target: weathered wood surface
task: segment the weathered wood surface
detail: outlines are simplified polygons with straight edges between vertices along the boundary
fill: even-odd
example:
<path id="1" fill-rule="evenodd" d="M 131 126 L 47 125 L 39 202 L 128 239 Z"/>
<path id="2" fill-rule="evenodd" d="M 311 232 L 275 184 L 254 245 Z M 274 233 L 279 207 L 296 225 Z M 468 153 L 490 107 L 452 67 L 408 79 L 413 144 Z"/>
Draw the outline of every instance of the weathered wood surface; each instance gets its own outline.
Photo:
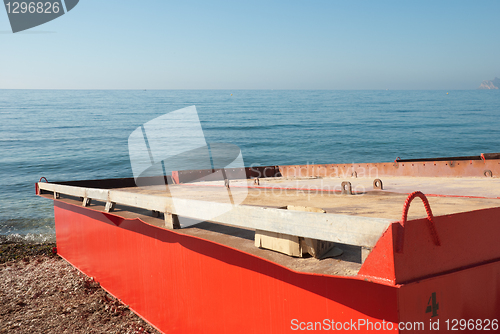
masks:
<path id="1" fill-rule="evenodd" d="M 384 179 L 384 190 L 370 191 L 361 195 L 341 195 L 335 192 L 323 192 L 316 189 L 333 188 L 336 183 L 340 186 L 340 179 L 292 179 L 277 178 L 261 180 L 260 187 L 254 187 L 252 180 L 232 180 L 230 190 L 225 188 L 223 182 L 198 183 L 179 185 L 120 188 L 107 190 L 46 183 L 38 183 L 40 189 L 55 193 L 123 205 L 190 218 L 202 221 L 206 220 L 236 226 L 321 240 L 343 243 L 372 248 L 389 223 L 400 219 L 403 206 L 408 192 L 425 189 L 433 193 L 451 194 L 444 197 L 429 197 L 430 204 L 435 216 L 450 214 L 500 206 L 500 198 L 477 198 L 455 197 L 457 193 L 495 196 L 500 188 L 496 186 L 500 180 L 471 178 L 454 179 L 450 178 L 389 178 Z M 372 179 L 351 178 L 354 190 L 363 189 L 372 189 Z M 408 218 L 413 219 L 426 217 L 423 205 L 416 203 L 411 206 Z M 228 191 L 237 198 L 242 192 L 246 197 L 240 205 L 233 205 L 228 202 Z M 285 207 L 315 207 L 317 212 L 292 212 Z M 175 218 L 166 217 L 165 223 L 172 229 L 178 226 Z M 176 195 L 175 199 L 170 196 L 173 190 Z"/>
<path id="2" fill-rule="evenodd" d="M 341 192 L 341 182 L 346 181 L 351 183 L 353 192 L 363 192 L 373 190 L 373 181 L 377 179 L 381 180 L 383 184 L 383 190 L 386 192 L 401 193 L 410 193 L 417 190 L 426 194 L 430 194 L 446 196 L 461 196 L 495 198 L 500 198 L 500 178 L 478 177 L 396 177 L 385 176 L 384 177 L 374 174 L 373 177 L 351 177 L 350 175 L 344 178 L 267 178 L 259 180 L 259 185 L 254 185 L 252 180 L 231 180 L 231 187 L 245 186 L 274 187 L 277 189 L 311 189 L 314 191 L 324 190 Z M 197 184 L 213 185 L 218 182 L 202 182 Z"/>
<path id="3" fill-rule="evenodd" d="M 384 190 L 372 190 L 366 193 L 355 195 L 343 195 L 333 192 L 324 192 L 313 190 L 307 191 L 302 188 L 295 189 L 253 188 L 243 188 L 232 186 L 230 190 L 236 197 L 240 196 L 239 192 L 243 192 L 248 195 L 241 204 L 264 207 L 283 208 L 315 207 L 318 212 L 326 211 L 326 213 L 389 219 L 395 221 L 400 220 L 407 193 L 396 193 Z M 500 199 L 488 198 L 476 198 L 445 196 L 429 196 L 428 199 L 435 216 L 464 212 L 500 206 Z M 179 187 L 183 190 L 176 189 L 175 193 L 183 198 L 207 201 L 222 202 L 227 199 L 227 191 L 220 181 L 218 186 L 212 185 L 202 185 L 194 184 L 169 186 L 173 188 Z M 159 196 L 172 196 L 162 187 L 154 186 L 143 188 L 127 188 L 119 189 L 123 191 Z M 422 204 L 417 202 L 412 205 L 408 216 L 409 220 L 427 217 L 426 212 Z M 420 190 L 418 186 L 408 191 Z M 234 185 L 240 181 L 232 181 Z"/>
<path id="4" fill-rule="evenodd" d="M 203 221 L 207 220 L 230 225 L 322 240 L 368 247 L 373 247 L 379 238 L 392 221 L 387 219 L 337 214 L 293 211 L 281 209 L 244 205 L 234 205 L 227 203 L 144 194 L 121 190 L 108 190 L 76 187 L 47 183 L 38 183 L 39 189 L 77 197 L 90 198 L 94 200 L 108 202 L 167 213 Z"/>

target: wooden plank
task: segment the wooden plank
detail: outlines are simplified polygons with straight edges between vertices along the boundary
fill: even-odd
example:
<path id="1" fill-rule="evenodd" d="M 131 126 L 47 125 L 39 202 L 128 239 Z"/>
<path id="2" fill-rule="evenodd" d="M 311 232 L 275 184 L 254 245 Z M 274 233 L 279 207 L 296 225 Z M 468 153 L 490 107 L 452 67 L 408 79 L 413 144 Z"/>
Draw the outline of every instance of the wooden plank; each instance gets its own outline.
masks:
<path id="1" fill-rule="evenodd" d="M 102 189 L 88 188 L 84 188 L 87 196 L 89 198 L 96 199 L 94 200 L 108 201 L 110 191 L 108 190 Z"/>
<path id="2" fill-rule="evenodd" d="M 82 199 L 82 206 L 85 207 L 90 206 L 91 202 L 91 198 L 85 197 L 83 198 Z"/>
<path id="3" fill-rule="evenodd" d="M 171 229 L 177 229 L 181 228 L 179 221 L 179 219 L 177 215 L 166 212 L 164 215 L 165 225 L 166 228 Z"/>
<path id="4" fill-rule="evenodd" d="M 119 204 L 146 209 L 147 210 L 163 212 L 168 212 L 173 213 L 174 207 L 171 197 L 163 197 L 152 195 L 133 193 L 135 194 L 122 191 L 110 191 L 109 196 L 109 200 Z"/>
<path id="5" fill-rule="evenodd" d="M 115 208 L 116 203 L 109 201 L 107 202 L 106 203 L 105 208 L 105 212 L 113 212 Z"/>
<path id="6" fill-rule="evenodd" d="M 322 240 L 361 246 L 370 248 L 374 246 L 382 234 L 392 222 L 388 219 L 372 218 L 339 214 L 293 211 L 289 210 L 222 203 L 188 199 L 166 197 L 119 191 L 76 187 L 46 183 L 37 183 L 41 189 L 79 197 L 85 197 L 97 200 L 162 212 L 203 221 L 209 221 L 237 226 Z"/>
<path id="7" fill-rule="evenodd" d="M 293 236 L 280 233 L 264 231 L 260 230 L 256 230 L 254 242 L 256 247 L 273 250 L 290 256 L 298 257 L 302 257 L 302 252 L 300 242 L 300 238 L 297 236 Z"/>
<path id="8" fill-rule="evenodd" d="M 194 200 L 176 199 L 175 210 L 178 215 L 201 220 L 208 220 L 243 227 L 323 240 L 362 246 L 373 247 L 379 238 L 392 221 L 387 219 L 373 218 L 345 215 L 294 211 L 270 208 L 247 206 L 232 206 L 232 204 L 209 202 Z"/>
<path id="9" fill-rule="evenodd" d="M 326 213 L 326 211 L 320 208 L 315 207 L 301 206 L 292 205 L 288 205 L 287 208 L 289 210 L 299 211 L 312 212 L 322 213 Z"/>

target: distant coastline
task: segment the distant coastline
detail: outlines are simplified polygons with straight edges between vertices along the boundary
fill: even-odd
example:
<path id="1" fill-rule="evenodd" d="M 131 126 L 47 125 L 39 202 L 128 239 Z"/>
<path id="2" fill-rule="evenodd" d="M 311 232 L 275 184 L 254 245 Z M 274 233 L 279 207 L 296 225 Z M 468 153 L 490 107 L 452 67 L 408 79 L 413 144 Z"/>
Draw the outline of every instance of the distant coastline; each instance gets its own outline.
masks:
<path id="1" fill-rule="evenodd" d="M 492 80 L 484 80 L 481 84 L 477 89 L 499 89 L 500 85 L 500 79 L 496 77 Z"/>

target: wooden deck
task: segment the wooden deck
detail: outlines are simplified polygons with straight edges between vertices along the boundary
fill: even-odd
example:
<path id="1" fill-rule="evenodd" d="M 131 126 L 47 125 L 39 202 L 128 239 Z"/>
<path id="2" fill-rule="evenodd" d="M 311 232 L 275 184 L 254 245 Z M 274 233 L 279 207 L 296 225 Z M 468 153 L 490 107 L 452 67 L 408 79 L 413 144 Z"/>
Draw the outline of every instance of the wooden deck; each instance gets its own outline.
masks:
<path id="1" fill-rule="evenodd" d="M 256 186 L 252 180 L 231 180 L 228 190 L 221 181 L 190 183 L 175 185 L 100 189 L 62 185 L 55 183 L 37 183 L 43 197 L 56 198 L 65 202 L 99 211 L 112 213 L 125 218 L 138 218 L 149 224 L 165 228 L 165 221 L 161 214 L 157 217 L 152 216 L 152 211 L 173 214 L 199 221 L 208 214 L 216 215 L 209 220 L 175 231 L 216 242 L 258 256 L 296 271 L 333 275 L 353 276 L 357 274 L 362 265 L 362 248 L 372 248 L 391 222 L 400 221 L 404 203 L 409 193 L 418 190 L 427 194 L 434 217 L 500 206 L 500 180 L 475 178 L 433 178 L 385 177 L 383 181 L 384 190 L 373 190 L 373 179 L 363 178 L 340 179 L 336 178 L 310 178 L 294 179 L 278 178 L 260 179 L 260 184 Z M 335 242 L 344 252 L 340 257 L 320 260 L 313 258 L 295 258 L 275 252 L 257 248 L 254 244 L 255 229 Z M 408 219 L 424 218 L 426 214 L 422 204 L 416 201 L 411 206 Z M 350 181 L 355 194 L 342 196 L 340 185 L 341 181 Z M 323 209 L 325 213 L 286 210 L 290 206 Z M 243 199 L 235 205 L 228 203 L 228 196 Z"/>
<path id="2" fill-rule="evenodd" d="M 500 206 L 500 179 L 462 178 L 416 178 L 394 177 L 383 179 L 383 190 L 373 190 L 373 179 L 363 178 L 345 179 L 352 183 L 354 195 L 342 195 L 340 184 L 344 179 L 321 179 L 317 178 L 303 179 L 286 179 L 282 178 L 260 179 L 260 186 L 255 186 L 252 180 L 231 180 L 230 185 L 230 191 L 235 197 L 244 196 L 248 192 L 245 199 L 241 204 L 254 206 L 276 208 L 284 208 L 290 205 L 320 208 L 328 213 L 388 219 L 397 221 L 401 219 L 402 209 L 408 194 L 414 191 L 421 191 L 428 196 L 429 203 L 435 216 L 464 212 Z M 170 198 L 172 190 L 180 198 L 205 201 L 222 202 L 227 201 L 227 191 L 222 181 L 213 181 L 176 185 L 121 188 L 118 191 L 151 195 Z M 422 205 L 415 203 L 409 212 L 408 219 L 426 218 L 426 212 Z"/>

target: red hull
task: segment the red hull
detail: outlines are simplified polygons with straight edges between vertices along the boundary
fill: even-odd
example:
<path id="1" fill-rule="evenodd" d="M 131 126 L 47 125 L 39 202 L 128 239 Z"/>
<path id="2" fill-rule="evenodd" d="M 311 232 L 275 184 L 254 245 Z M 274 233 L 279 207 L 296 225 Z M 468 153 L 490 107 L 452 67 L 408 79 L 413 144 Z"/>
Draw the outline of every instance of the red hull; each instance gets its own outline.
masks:
<path id="1" fill-rule="evenodd" d="M 423 322 L 427 332 L 431 321 L 440 320 L 440 331 L 446 331 L 446 319 L 498 319 L 500 314 L 500 246 L 487 241 L 500 233 L 500 209 L 481 210 L 470 213 L 439 217 L 435 222 L 443 245 L 437 250 L 424 228 L 425 220 L 409 221 L 405 230 L 405 254 L 393 254 L 395 223 L 381 238 L 356 277 L 331 276 L 296 272 L 261 258 L 221 244 L 150 225 L 138 219 L 125 219 L 113 214 L 105 213 L 54 200 L 58 254 L 87 275 L 93 277 L 108 291 L 161 331 L 167 333 L 285 333 L 311 329 L 331 330 L 332 325 L 359 332 L 384 331 L 395 333 L 399 322 Z"/>

